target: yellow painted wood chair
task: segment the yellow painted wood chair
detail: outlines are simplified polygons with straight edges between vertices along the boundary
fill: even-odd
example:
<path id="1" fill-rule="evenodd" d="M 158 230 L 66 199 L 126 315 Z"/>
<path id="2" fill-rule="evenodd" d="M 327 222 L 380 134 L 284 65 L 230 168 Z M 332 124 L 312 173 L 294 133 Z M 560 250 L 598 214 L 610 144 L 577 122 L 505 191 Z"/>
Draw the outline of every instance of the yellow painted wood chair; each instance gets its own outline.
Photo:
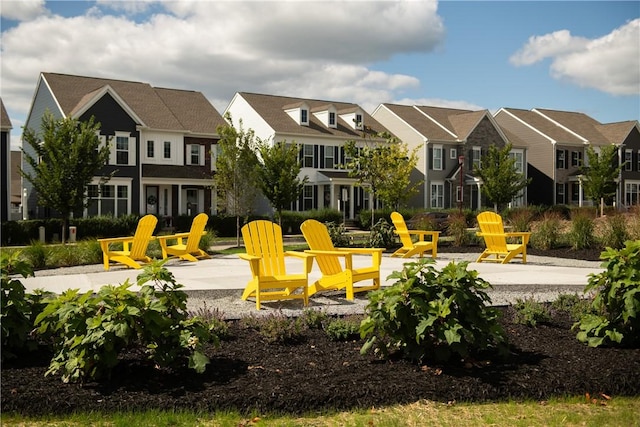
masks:
<path id="1" fill-rule="evenodd" d="M 409 258 L 417 254 L 419 257 L 423 257 L 425 252 L 430 251 L 434 260 L 437 256 L 437 247 L 440 231 L 414 230 L 409 230 L 402 215 L 397 212 L 391 212 L 391 218 L 395 228 L 395 232 L 399 237 L 402 246 L 390 256 L 395 257 Z M 414 242 L 412 238 L 413 235 L 418 236 L 418 241 Z M 425 240 L 425 236 L 430 236 L 430 240 Z"/>
<path id="2" fill-rule="evenodd" d="M 346 300 L 354 300 L 354 292 L 361 292 L 379 289 L 380 285 L 380 267 L 383 248 L 335 248 L 326 226 L 318 221 L 309 219 L 303 222 L 300 228 L 310 249 L 304 252 L 313 254 L 323 276 L 309 286 L 309 297 L 320 291 L 346 289 Z M 371 255 L 371 264 L 360 268 L 353 268 L 353 258 L 355 254 Z M 372 279 L 372 284 L 355 286 L 354 283 Z"/>
<path id="3" fill-rule="evenodd" d="M 306 307 L 308 303 L 308 277 L 313 265 L 313 255 L 301 252 L 284 251 L 284 247 L 281 227 L 273 222 L 264 220 L 257 220 L 244 225 L 241 230 L 246 252 L 245 254 L 239 254 L 240 258 L 249 261 L 252 279 L 248 282 L 241 299 L 246 300 L 251 297 L 255 298 L 256 304 L 256 309 L 260 309 L 262 301 L 273 300 L 302 299 Z M 303 262 L 302 272 L 295 274 L 287 273 L 285 258 L 289 256 L 300 258 Z"/>
<path id="4" fill-rule="evenodd" d="M 189 232 L 179 233 L 171 235 L 156 236 L 161 246 L 163 259 L 173 256 L 178 257 L 183 260 L 195 262 L 200 258 L 211 258 L 208 254 L 199 248 L 201 237 L 207 233 L 205 230 L 209 217 L 206 213 L 200 213 L 194 218 Z M 169 245 L 168 241 L 175 241 L 177 242 Z"/>
<path id="5" fill-rule="evenodd" d="M 504 264 L 508 263 L 513 259 L 522 259 L 522 263 L 526 263 L 526 251 L 531 232 L 505 232 L 501 216 L 496 213 L 489 211 L 480 213 L 477 217 L 478 225 L 480 229 L 477 235 L 483 237 L 485 242 L 486 248 L 478 258 L 476 262 L 488 261 L 489 262 L 496 262 Z M 518 243 L 508 243 L 508 238 L 515 238 L 521 241 Z"/>
<path id="6" fill-rule="evenodd" d="M 141 262 L 146 263 L 152 261 L 146 254 L 149 242 L 155 239 L 153 235 L 157 222 L 157 218 L 153 215 L 146 215 L 139 220 L 134 236 L 98 239 L 103 253 L 104 270 L 109 270 L 111 262 L 124 264 L 132 268 L 141 269 Z M 111 250 L 111 244 L 122 244 L 122 250 Z"/>

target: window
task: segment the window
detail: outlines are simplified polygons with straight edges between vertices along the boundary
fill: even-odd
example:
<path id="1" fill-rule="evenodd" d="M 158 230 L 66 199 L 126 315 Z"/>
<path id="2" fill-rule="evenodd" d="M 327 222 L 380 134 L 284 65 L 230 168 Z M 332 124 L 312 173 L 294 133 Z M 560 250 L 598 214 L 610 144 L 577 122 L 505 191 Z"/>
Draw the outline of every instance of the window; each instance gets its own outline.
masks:
<path id="1" fill-rule="evenodd" d="M 625 182 L 625 202 L 627 206 L 639 205 L 640 199 L 640 182 Z"/>
<path id="2" fill-rule="evenodd" d="M 472 169 L 480 169 L 481 167 L 482 148 L 475 146 L 477 147 L 472 147 Z"/>
<path id="3" fill-rule="evenodd" d="M 312 210 L 313 208 L 313 193 L 314 195 L 313 186 L 311 185 L 306 185 L 304 186 L 303 195 L 303 210 Z"/>
<path id="4" fill-rule="evenodd" d="M 450 154 L 449 158 L 452 159 L 457 159 L 457 150 L 456 148 L 452 148 L 449 150 Z"/>
<path id="5" fill-rule="evenodd" d="M 462 202 L 463 200 L 463 195 L 462 186 L 458 185 L 457 187 L 456 185 L 456 201 L 458 202 Z"/>
<path id="6" fill-rule="evenodd" d="M 556 184 L 556 204 L 564 204 L 566 203 L 565 194 L 565 184 Z"/>
<path id="7" fill-rule="evenodd" d="M 334 168 L 335 160 L 335 151 L 333 146 L 326 146 L 324 150 L 324 167 L 327 168 Z"/>
<path id="8" fill-rule="evenodd" d="M 194 215 L 201 212 L 198 201 L 198 189 L 188 188 L 190 189 L 186 189 L 187 211 L 187 215 Z"/>
<path id="9" fill-rule="evenodd" d="M 163 155 L 165 159 L 170 159 L 171 157 L 171 142 L 169 141 L 164 141 L 164 144 Z"/>
<path id="10" fill-rule="evenodd" d="M 116 165 L 129 165 L 129 137 L 125 136 L 116 136 Z"/>
<path id="11" fill-rule="evenodd" d="M 560 150 L 556 150 L 556 169 L 564 169 L 567 167 L 566 158 L 566 150 L 564 150 L 558 149 Z"/>
<path id="12" fill-rule="evenodd" d="M 431 208 L 444 208 L 444 183 L 438 182 L 433 182 L 431 185 Z"/>
<path id="13" fill-rule="evenodd" d="M 582 162 L 583 154 L 581 151 L 572 151 L 571 154 L 571 166 L 574 167 L 578 167 L 582 166 Z"/>
<path id="14" fill-rule="evenodd" d="M 148 140 L 147 143 L 147 157 L 149 158 L 153 158 L 154 156 L 154 141 L 150 140 Z"/>
<path id="15" fill-rule="evenodd" d="M 633 169 L 633 151 L 629 149 L 628 149 L 626 150 L 625 151 L 625 161 L 624 170 L 627 171 L 632 171 Z"/>
<path id="16" fill-rule="evenodd" d="M 510 158 L 514 159 L 514 167 L 517 173 L 524 174 L 524 154 L 523 150 L 512 150 L 509 154 Z"/>
<path id="17" fill-rule="evenodd" d="M 307 124 L 309 123 L 308 114 L 308 110 L 303 108 L 303 109 L 300 110 L 300 120 L 301 124 Z"/>
<path id="18" fill-rule="evenodd" d="M 329 126 L 334 127 L 336 126 L 336 113 L 334 112 L 329 112 Z"/>
<path id="19" fill-rule="evenodd" d="M 204 146 L 196 144 L 187 144 L 187 158 L 186 165 L 204 165 Z"/>
<path id="20" fill-rule="evenodd" d="M 309 144 L 304 144 L 303 147 L 303 167 L 313 167 L 314 161 L 313 163 L 314 157 L 314 146 Z"/>
<path id="21" fill-rule="evenodd" d="M 570 188 L 571 186 L 571 202 L 575 204 L 579 203 L 580 193 L 580 185 L 581 184 L 573 182 L 575 183 L 571 183 Z"/>
<path id="22" fill-rule="evenodd" d="M 442 159 L 443 153 L 443 147 L 440 145 L 434 145 L 432 151 L 433 155 L 432 164 L 433 166 L 433 170 L 441 170 L 444 168 L 442 167 L 443 163 Z"/>
<path id="23" fill-rule="evenodd" d="M 355 121 L 356 129 L 360 129 L 359 130 L 363 129 L 363 118 L 362 114 L 356 114 L 355 117 Z"/>
<path id="24" fill-rule="evenodd" d="M 89 185 L 87 189 L 87 194 L 91 201 L 87 209 L 88 216 L 110 215 L 120 216 L 129 214 L 129 202 L 128 198 L 129 190 L 129 186 L 125 185 L 113 185 L 109 184 L 100 186 L 96 185 Z"/>

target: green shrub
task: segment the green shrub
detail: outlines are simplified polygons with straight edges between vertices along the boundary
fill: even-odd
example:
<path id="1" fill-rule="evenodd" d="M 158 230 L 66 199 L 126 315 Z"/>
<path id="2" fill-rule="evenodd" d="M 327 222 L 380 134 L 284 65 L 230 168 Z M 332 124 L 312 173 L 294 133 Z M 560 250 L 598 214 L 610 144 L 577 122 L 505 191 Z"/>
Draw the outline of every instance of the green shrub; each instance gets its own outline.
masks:
<path id="1" fill-rule="evenodd" d="M 630 212 L 627 225 L 628 232 L 631 240 L 640 240 L 640 205 L 637 205 L 630 208 L 629 212 Z"/>
<path id="2" fill-rule="evenodd" d="M 610 247 L 616 249 L 624 248 L 625 241 L 629 239 L 629 235 L 626 228 L 626 220 L 624 215 L 617 214 L 607 215 L 602 239 L 602 243 L 604 247 Z"/>
<path id="3" fill-rule="evenodd" d="M 342 318 L 337 318 L 330 321 L 325 328 L 325 331 L 331 340 L 336 341 L 358 340 L 360 332 L 361 317 L 350 316 Z"/>
<path id="4" fill-rule="evenodd" d="M 596 312 L 582 316 L 579 321 L 574 324 L 574 329 L 579 329 L 577 339 L 595 348 L 603 344 L 616 344 L 634 346 L 640 345 L 640 240 L 626 242 L 625 247 L 619 250 L 608 248 L 600 255 L 606 270 L 597 274 L 591 274 L 584 293 L 595 292 L 591 308 Z"/>
<path id="5" fill-rule="evenodd" d="M 302 310 L 302 315 L 301 317 L 309 329 L 322 329 L 325 322 L 330 318 L 326 311 L 318 309 L 306 308 Z"/>
<path id="6" fill-rule="evenodd" d="M 594 227 L 594 223 L 593 219 L 583 214 L 575 214 L 572 220 L 571 230 L 569 234 L 569 240 L 573 249 L 578 250 L 587 249 L 593 247 L 595 243 Z"/>
<path id="7" fill-rule="evenodd" d="M 531 246 L 536 249 L 547 250 L 557 247 L 560 239 L 560 235 L 561 217 L 555 213 L 545 213 L 537 229 L 531 234 Z"/>
<path id="8" fill-rule="evenodd" d="M 230 338 L 231 334 L 230 335 L 229 324 L 225 321 L 224 312 L 223 312 L 217 308 L 212 309 L 207 306 L 206 302 L 195 310 L 189 312 L 189 317 L 199 319 L 205 324 L 206 324 L 209 330 L 213 335 L 221 340 L 225 340 Z"/>
<path id="9" fill-rule="evenodd" d="M 398 246 L 396 242 L 397 238 L 392 225 L 384 219 L 382 218 L 371 228 L 368 240 L 366 242 L 366 247 L 379 248 L 392 248 Z"/>
<path id="10" fill-rule="evenodd" d="M 576 321 L 580 319 L 582 316 L 593 312 L 590 300 L 579 297 L 576 293 L 572 294 L 559 294 L 557 298 L 552 302 L 551 307 L 555 310 L 569 314 L 572 320 Z"/>
<path id="11" fill-rule="evenodd" d="M 530 297 L 523 299 L 517 298 L 513 307 L 514 309 L 514 323 L 521 324 L 532 327 L 534 327 L 539 323 L 548 322 L 550 319 L 550 314 L 548 308 L 543 304 Z"/>
<path id="12" fill-rule="evenodd" d="M 272 344 L 278 343 L 285 344 L 300 342 L 304 339 L 304 333 L 308 330 L 308 326 L 302 318 L 298 317 L 288 317 L 280 312 L 271 314 L 257 318 L 258 322 L 257 329 L 259 334 L 267 343 Z"/>
<path id="13" fill-rule="evenodd" d="M 346 230 L 343 223 L 338 223 L 330 222 L 325 224 L 332 242 L 335 247 L 346 247 L 351 246 L 351 242 L 349 238 L 346 233 Z"/>
<path id="14" fill-rule="evenodd" d="M 531 223 L 534 218 L 535 214 L 530 208 L 524 207 L 525 208 L 520 208 L 510 211 L 507 216 L 510 224 L 513 228 L 513 232 L 529 232 L 531 229 Z"/>
<path id="15" fill-rule="evenodd" d="M 467 271 L 468 262 L 450 263 L 438 272 L 430 259 L 417 262 L 405 263 L 402 271 L 393 273 L 390 277 L 398 280 L 394 285 L 369 294 L 369 302 L 365 309 L 366 318 L 361 323 L 361 337 L 367 339 L 360 352 L 365 353 L 372 349 L 387 356 L 390 351 L 399 351 L 406 357 L 420 361 L 432 355 L 437 360 L 448 360 L 455 355 L 464 358 L 486 351 L 496 350 L 500 352 L 506 350 L 506 338 L 503 330 L 497 321 L 499 313 L 497 309 L 485 306 L 491 301 L 484 290 L 490 287 L 489 283 L 478 277 L 477 271 Z"/>
<path id="16" fill-rule="evenodd" d="M 47 266 L 47 260 L 49 252 L 48 248 L 44 244 L 38 240 L 33 240 L 30 245 L 24 248 L 22 255 L 26 261 L 30 264 L 33 269 L 41 269 Z"/>
<path id="17" fill-rule="evenodd" d="M 143 348 L 147 356 L 159 366 L 171 366 L 186 360 L 189 367 L 201 373 L 205 370 L 209 360 L 202 350 L 205 342 L 217 343 L 217 339 L 202 320 L 196 317 L 189 317 L 186 307 L 187 296 L 170 272 L 163 267 L 164 262 L 155 262 L 146 266 L 143 273 L 138 276 L 137 285 L 141 288 L 137 294 L 129 290 L 132 284 L 128 281 L 118 286 L 103 286 L 96 295 L 91 291 L 81 294 L 76 290 L 67 290 L 57 297 L 49 299 L 47 305 L 35 321 L 39 333 L 53 342 L 54 354 L 46 374 L 62 373 L 63 382 L 93 379 L 109 375 L 113 367 L 118 364 L 118 353 L 131 346 Z"/>

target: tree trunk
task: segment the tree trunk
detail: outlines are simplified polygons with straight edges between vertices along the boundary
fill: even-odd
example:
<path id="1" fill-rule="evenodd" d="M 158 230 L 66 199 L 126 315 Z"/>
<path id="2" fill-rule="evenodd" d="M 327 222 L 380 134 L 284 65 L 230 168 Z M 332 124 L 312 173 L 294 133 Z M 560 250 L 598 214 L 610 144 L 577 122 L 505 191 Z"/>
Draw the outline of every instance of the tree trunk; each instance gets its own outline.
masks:
<path id="1" fill-rule="evenodd" d="M 64 216 L 62 219 L 61 241 L 62 244 L 65 244 L 66 240 L 66 231 L 68 228 L 69 218 L 68 216 Z"/>
<path id="2" fill-rule="evenodd" d="M 236 235 L 237 239 L 236 243 L 236 247 L 240 247 L 240 219 L 239 215 L 236 214 Z"/>

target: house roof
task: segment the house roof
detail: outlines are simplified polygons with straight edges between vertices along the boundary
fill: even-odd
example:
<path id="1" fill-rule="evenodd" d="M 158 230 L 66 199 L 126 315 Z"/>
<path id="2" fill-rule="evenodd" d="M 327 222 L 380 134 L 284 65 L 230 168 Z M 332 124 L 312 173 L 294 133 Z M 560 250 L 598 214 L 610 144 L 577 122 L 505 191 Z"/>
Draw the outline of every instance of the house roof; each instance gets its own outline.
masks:
<path id="1" fill-rule="evenodd" d="M 610 142 L 617 145 L 623 143 L 627 137 L 634 127 L 639 127 L 640 132 L 640 127 L 637 121 L 624 121 L 620 122 L 605 124 L 600 125 L 600 131 L 607 137 Z"/>
<path id="2" fill-rule="evenodd" d="M 226 124 L 222 117 L 200 92 L 172 89 L 155 88 L 147 83 L 99 78 L 52 73 L 42 73 L 42 77 L 50 89 L 65 116 L 70 116 L 87 107 L 104 91 L 111 91 L 142 121 L 141 125 L 153 129 L 216 134 L 216 126 Z"/>
<path id="3" fill-rule="evenodd" d="M 381 132 L 392 133 L 356 104 L 322 100 L 304 99 L 281 96 L 241 92 L 237 95 L 242 97 L 267 123 L 276 133 L 293 134 L 304 136 L 318 136 L 337 137 L 347 139 L 361 138 L 363 131 L 354 129 L 351 124 L 346 122 L 340 115 L 362 110 L 363 120 L 367 135 L 374 136 Z M 312 114 L 309 114 L 309 125 L 300 125 L 287 114 L 285 110 L 301 106 L 305 102 L 311 111 L 317 111 L 323 107 L 334 106 L 338 114 L 336 128 L 328 127 Z"/>
<path id="4" fill-rule="evenodd" d="M 0 99 L 0 126 L 3 130 L 7 130 L 12 128 L 12 125 L 9 117 L 1 98 Z"/>
<path id="5" fill-rule="evenodd" d="M 446 141 L 455 140 L 456 138 L 432 120 L 430 120 L 423 115 L 419 110 L 411 106 L 384 103 L 383 106 L 384 106 L 403 120 L 423 136 L 432 140 L 441 140 Z"/>
<path id="6" fill-rule="evenodd" d="M 503 110 L 509 113 L 545 135 L 549 138 L 559 143 L 581 144 L 585 143 L 582 139 L 567 131 L 558 126 L 554 123 L 540 114 L 533 111 L 511 108 L 503 108 Z"/>
<path id="7" fill-rule="evenodd" d="M 606 144 L 610 143 L 607 137 L 601 132 L 602 124 L 594 119 L 583 113 L 553 110 L 536 108 L 534 111 L 541 113 L 545 116 L 565 127 L 589 141 L 589 143 L 596 145 Z"/>

